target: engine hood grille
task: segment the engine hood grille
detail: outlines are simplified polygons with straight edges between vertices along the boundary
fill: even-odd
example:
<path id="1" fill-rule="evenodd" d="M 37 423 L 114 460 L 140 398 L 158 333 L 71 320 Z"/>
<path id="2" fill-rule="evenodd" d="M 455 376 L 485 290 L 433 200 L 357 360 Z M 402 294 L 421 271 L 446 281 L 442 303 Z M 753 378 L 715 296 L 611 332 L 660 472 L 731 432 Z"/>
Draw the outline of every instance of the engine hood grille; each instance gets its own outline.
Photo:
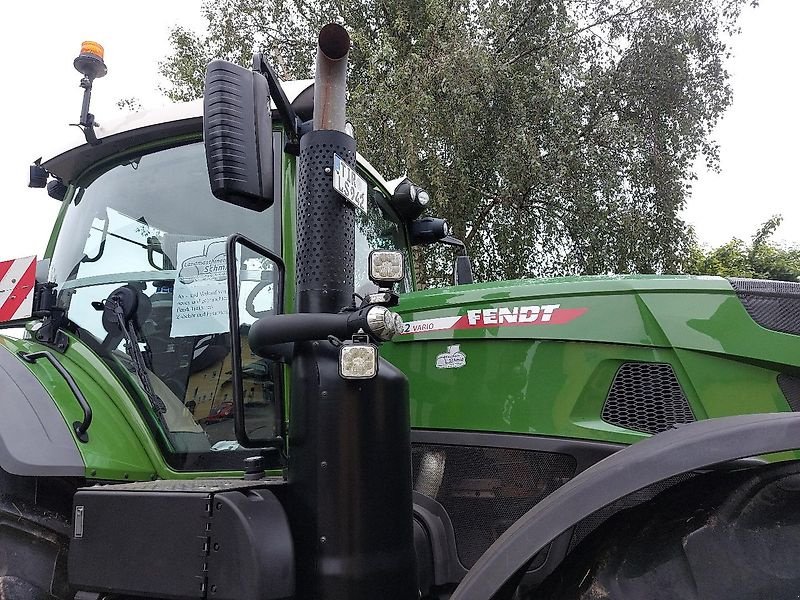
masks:
<path id="1" fill-rule="evenodd" d="M 730 283 L 748 313 L 755 322 L 767 329 L 800 336 L 800 283 L 779 281 L 745 279 L 741 278 L 729 278 Z"/>

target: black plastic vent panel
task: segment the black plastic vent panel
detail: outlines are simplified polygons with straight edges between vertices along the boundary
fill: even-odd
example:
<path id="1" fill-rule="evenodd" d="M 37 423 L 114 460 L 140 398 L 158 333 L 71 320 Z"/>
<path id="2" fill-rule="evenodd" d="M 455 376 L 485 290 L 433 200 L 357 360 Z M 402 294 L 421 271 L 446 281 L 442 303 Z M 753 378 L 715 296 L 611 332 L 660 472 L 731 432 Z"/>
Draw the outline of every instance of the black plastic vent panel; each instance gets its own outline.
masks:
<path id="1" fill-rule="evenodd" d="M 729 281 L 746 310 L 754 321 L 763 327 L 772 330 L 796 335 L 800 335 L 800 283 L 777 281 L 730 278 Z"/>
<path id="2" fill-rule="evenodd" d="M 466 568 L 471 568 L 487 548 L 509 527 L 528 510 L 574 476 L 577 463 L 572 456 L 558 453 L 514 449 L 447 445 L 415 444 L 413 448 L 413 462 L 415 490 L 436 500 L 445 508 L 452 522 L 459 559 Z"/>
<path id="3" fill-rule="evenodd" d="M 668 430 L 677 424 L 688 423 L 696 420 L 671 365 L 664 363 L 625 363 L 617 371 L 602 410 L 602 419 L 607 423 L 628 429 L 653 434 Z"/>
<path id="4" fill-rule="evenodd" d="M 793 412 L 800 412 L 800 377 L 793 376 L 781 373 L 777 378 L 777 382 L 787 401 Z"/>

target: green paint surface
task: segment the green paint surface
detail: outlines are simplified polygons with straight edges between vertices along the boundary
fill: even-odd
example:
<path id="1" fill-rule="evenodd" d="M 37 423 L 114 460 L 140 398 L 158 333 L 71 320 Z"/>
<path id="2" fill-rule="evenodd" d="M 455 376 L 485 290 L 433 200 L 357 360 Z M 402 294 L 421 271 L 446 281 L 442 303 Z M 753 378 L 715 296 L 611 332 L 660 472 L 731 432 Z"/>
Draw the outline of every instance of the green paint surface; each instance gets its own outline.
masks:
<path id="1" fill-rule="evenodd" d="M 554 305 L 568 309 L 586 309 L 578 316 L 564 324 L 544 323 L 451 329 L 398 336 L 381 353 L 409 376 L 413 426 L 421 428 L 471 430 L 562 436 L 632 444 L 647 435 L 608 424 L 601 419 L 603 405 L 617 370 L 625 362 L 670 363 L 697 418 L 790 410 L 776 380 L 777 374 L 800 372 L 800 337 L 763 329 L 751 319 L 726 280 L 720 278 L 642 277 L 572 278 L 470 285 L 415 293 L 402 297 L 399 309 L 406 322 L 466 315 L 469 310 Z M 459 368 L 436 368 L 437 357 L 454 345 L 466 356 L 466 364 Z"/>

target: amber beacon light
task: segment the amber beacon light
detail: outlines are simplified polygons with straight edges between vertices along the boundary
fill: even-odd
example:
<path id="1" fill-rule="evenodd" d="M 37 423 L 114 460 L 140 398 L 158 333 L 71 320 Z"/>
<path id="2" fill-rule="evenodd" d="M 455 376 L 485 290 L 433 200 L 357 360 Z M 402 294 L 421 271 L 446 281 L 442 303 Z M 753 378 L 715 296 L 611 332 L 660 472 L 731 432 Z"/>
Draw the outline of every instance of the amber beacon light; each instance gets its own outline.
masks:
<path id="1" fill-rule="evenodd" d="M 81 45 L 79 56 L 74 59 L 73 65 L 78 71 L 91 80 L 97 78 L 105 76 L 107 72 L 107 68 L 104 62 L 104 49 L 102 45 L 93 41 L 84 41 Z"/>

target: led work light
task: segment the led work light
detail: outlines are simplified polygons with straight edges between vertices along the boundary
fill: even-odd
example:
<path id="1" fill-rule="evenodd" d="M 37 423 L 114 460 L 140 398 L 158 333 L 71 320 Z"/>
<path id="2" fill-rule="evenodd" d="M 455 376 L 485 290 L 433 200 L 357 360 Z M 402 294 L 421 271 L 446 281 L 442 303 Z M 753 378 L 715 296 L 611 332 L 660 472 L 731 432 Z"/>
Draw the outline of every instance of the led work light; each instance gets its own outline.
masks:
<path id="1" fill-rule="evenodd" d="M 402 317 L 384 306 L 377 305 L 369 308 L 366 314 L 366 329 L 379 340 L 384 341 L 388 341 L 397 333 L 402 331 L 403 325 Z"/>
<path id="2" fill-rule="evenodd" d="M 358 336 L 354 336 L 353 342 L 346 342 L 340 347 L 339 354 L 339 373 L 342 378 L 347 379 L 369 379 L 373 378 L 377 375 L 378 367 L 378 350 L 376 346 L 367 342 L 356 340 Z"/>
<path id="3" fill-rule="evenodd" d="M 368 271 L 369 279 L 377 285 L 385 287 L 403 280 L 405 271 L 404 266 L 404 257 L 401 252 L 384 250 L 372 250 L 369 255 L 369 267 Z"/>

